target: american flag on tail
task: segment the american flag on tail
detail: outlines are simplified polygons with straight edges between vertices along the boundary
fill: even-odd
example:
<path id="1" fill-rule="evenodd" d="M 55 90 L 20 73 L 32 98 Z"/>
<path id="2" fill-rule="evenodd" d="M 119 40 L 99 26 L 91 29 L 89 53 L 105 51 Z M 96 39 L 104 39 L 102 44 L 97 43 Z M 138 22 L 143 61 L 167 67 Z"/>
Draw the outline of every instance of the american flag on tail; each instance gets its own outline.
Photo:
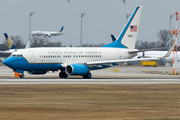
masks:
<path id="1" fill-rule="evenodd" d="M 130 27 L 130 31 L 133 32 L 137 32 L 137 25 L 131 25 Z"/>

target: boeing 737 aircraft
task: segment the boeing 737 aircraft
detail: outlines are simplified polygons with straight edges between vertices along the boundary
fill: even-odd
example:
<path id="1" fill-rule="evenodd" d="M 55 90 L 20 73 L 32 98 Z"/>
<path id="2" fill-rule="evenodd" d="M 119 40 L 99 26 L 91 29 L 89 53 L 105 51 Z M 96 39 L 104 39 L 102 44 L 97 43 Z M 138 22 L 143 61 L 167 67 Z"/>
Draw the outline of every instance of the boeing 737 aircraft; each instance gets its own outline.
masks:
<path id="1" fill-rule="evenodd" d="M 33 48 L 18 50 L 18 51 L 11 54 L 11 56 L 4 61 L 4 64 L 20 74 L 20 77 L 24 77 L 24 71 L 26 71 L 31 74 L 44 74 L 48 72 L 46 71 L 60 71 L 59 76 L 61 78 L 67 78 L 69 74 L 70 75 L 79 75 L 84 77 L 82 78 L 91 78 L 92 75 L 91 75 L 90 71 L 93 70 L 102 69 L 114 66 L 121 62 L 133 61 L 149 59 L 150 58 L 136 59 L 129 59 L 135 57 L 137 54 L 138 50 L 134 49 L 136 39 L 142 10 L 142 6 L 137 6 L 126 24 L 120 34 L 117 40 L 102 47 L 76 47 L 62 48 L 58 47 L 46 48 Z"/>
<path id="2" fill-rule="evenodd" d="M 51 38 L 51 36 L 58 36 L 64 34 L 63 27 L 64 29 L 64 25 L 59 31 L 60 32 L 46 31 L 39 31 L 41 30 L 37 31 L 34 31 L 30 34 L 34 36 L 34 35 L 39 36 L 44 36 L 46 38 L 47 37 Z"/>

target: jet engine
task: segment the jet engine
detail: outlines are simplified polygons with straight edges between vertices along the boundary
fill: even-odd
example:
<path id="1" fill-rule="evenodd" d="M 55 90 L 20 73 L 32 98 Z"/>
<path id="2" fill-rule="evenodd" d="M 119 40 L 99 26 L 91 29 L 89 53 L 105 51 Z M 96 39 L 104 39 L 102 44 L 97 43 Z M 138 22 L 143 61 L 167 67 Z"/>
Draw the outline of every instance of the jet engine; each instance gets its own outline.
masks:
<path id="1" fill-rule="evenodd" d="M 46 71 L 28 71 L 29 74 L 46 74 L 48 72 Z"/>
<path id="2" fill-rule="evenodd" d="M 86 75 L 88 72 L 89 71 L 87 66 L 83 64 L 69 64 L 71 65 L 67 65 L 65 69 L 66 73 L 70 75 Z"/>

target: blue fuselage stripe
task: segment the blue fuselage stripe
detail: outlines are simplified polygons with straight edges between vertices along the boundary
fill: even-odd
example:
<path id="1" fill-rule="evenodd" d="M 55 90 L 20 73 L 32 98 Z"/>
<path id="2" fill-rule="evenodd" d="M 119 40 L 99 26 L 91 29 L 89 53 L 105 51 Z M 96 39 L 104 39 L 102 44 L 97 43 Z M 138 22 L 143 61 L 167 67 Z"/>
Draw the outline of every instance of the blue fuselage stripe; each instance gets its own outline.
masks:
<path id="1" fill-rule="evenodd" d="M 61 63 L 28 63 L 26 59 L 23 57 L 17 58 L 19 57 L 10 57 L 5 60 L 5 64 L 8 63 L 7 66 L 15 70 L 19 69 L 17 70 L 30 71 L 51 71 L 49 70 L 55 71 L 63 69 L 61 66 Z"/>
<path id="2" fill-rule="evenodd" d="M 7 58 L 4 62 L 4 64 L 11 68 L 15 70 L 28 71 L 56 71 L 60 70 L 63 71 L 66 69 L 60 65 L 63 63 L 30 63 L 23 57 L 17 58 L 19 57 L 11 57 Z M 102 66 L 101 68 L 97 67 L 99 68 L 94 67 L 88 68 L 91 70 L 95 70 L 102 69 L 110 67 L 111 66 L 100 65 Z M 118 64 L 115 63 L 111 65 L 113 65 L 113 66 Z"/>

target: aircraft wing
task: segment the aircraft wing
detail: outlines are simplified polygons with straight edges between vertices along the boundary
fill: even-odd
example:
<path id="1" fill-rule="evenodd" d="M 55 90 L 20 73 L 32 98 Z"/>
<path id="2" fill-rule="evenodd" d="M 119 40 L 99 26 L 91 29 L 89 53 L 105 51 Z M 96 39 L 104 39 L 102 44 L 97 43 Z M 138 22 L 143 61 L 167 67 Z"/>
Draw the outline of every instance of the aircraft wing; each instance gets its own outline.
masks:
<path id="1" fill-rule="evenodd" d="M 6 51 L 0 51 L 0 53 L 5 53 L 3 54 L 12 53 L 14 52 Z"/>
<path id="2" fill-rule="evenodd" d="M 109 60 L 105 61 L 101 61 L 87 62 L 86 65 L 89 66 L 103 64 L 107 65 L 107 64 L 111 65 L 113 63 L 118 63 L 116 64 L 123 62 L 137 61 L 146 60 L 159 60 L 161 58 L 169 57 L 169 56 L 171 53 L 175 45 L 174 43 L 172 46 L 166 54 L 166 55 L 162 57 L 152 58 L 141 58 L 137 59 L 139 58 L 135 59 L 125 59 L 115 60 L 111 60 L 107 61 Z"/>
<path id="3" fill-rule="evenodd" d="M 170 49 L 166 54 L 166 55 L 161 58 L 169 57 L 171 53 L 175 46 L 175 42 Z"/>
<path id="4" fill-rule="evenodd" d="M 84 63 L 78 63 L 80 64 L 84 64 L 88 67 L 101 67 L 101 65 L 112 66 L 114 65 L 114 62 L 116 64 L 124 62 L 136 61 L 147 60 L 159 60 L 159 58 L 140 58 L 138 59 L 127 59 L 113 60 L 100 61 L 96 61 Z M 68 63 L 66 62 L 60 65 L 63 67 L 67 67 L 66 66 L 72 63 Z"/>
<path id="5" fill-rule="evenodd" d="M 17 49 L 10 49 L 12 50 L 0 51 L 0 53 L 9 54 L 10 52 L 10 54 L 17 51 Z"/>
<path id="6" fill-rule="evenodd" d="M 111 65 L 113 63 L 118 63 L 116 64 L 124 62 L 136 61 L 147 60 L 159 60 L 159 58 L 142 58 L 140 59 L 127 59 L 115 60 L 111 60 L 107 61 L 109 60 L 105 61 L 98 61 L 90 62 L 86 63 L 87 66 L 98 65 L 100 64 L 105 65 L 103 64 L 107 65 L 107 64 Z"/>

